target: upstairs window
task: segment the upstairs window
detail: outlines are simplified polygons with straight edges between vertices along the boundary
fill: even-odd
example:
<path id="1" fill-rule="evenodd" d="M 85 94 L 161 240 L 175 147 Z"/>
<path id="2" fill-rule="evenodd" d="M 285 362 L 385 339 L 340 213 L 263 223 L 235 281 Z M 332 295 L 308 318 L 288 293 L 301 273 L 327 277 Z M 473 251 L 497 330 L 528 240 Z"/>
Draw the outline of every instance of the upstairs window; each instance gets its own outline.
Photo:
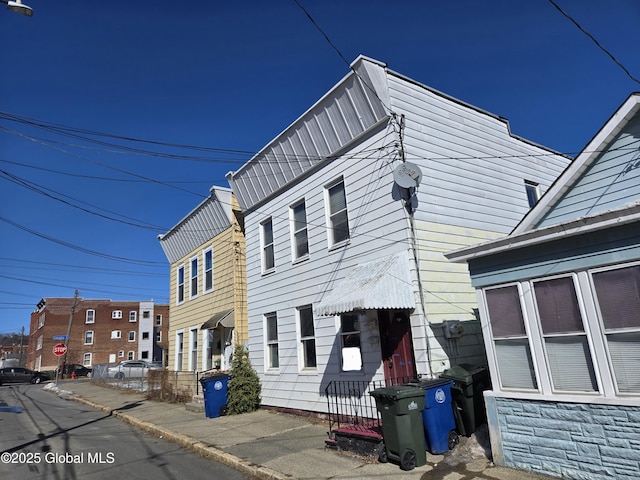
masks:
<path id="1" fill-rule="evenodd" d="M 90 324 L 95 322 L 95 310 L 94 310 L 91 309 L 86 311 L 85 322 L 85 323 Z"/>
<path id="2" fill-rule="evenodd" d="M 262 259 L 262 267 L 264 273 L 272 270 L 275 268 L 274 245 L 273 226 L 271 217 L 261 224 Z"/>
<path id="3" fill-rule="evenodd" d="M 157 326 L 161 326 L 162 324 L 162 314 L 156 314 L 155 325 Z"/>
<path id="4" fill-rule="evenodd" d="M 114 310 L 116 311 L 112 311 L 112 319 L 121 319 L 122 317 L 122 311 L 118 310 Z"/>
<path id="5" fill-rule="evenodd" d="M 539 191 L 539 184 L 533 181 L 525 180 L 525 189 L 527 197 L 529 207 L 531 208 L 536 205 L 539 199 L 540 192 Z"/>
<path id="6" fill-rule="evenodd" d="M 207 292 L 213 290 L 213 252 L 211 248 L 205 250 L 203 255 L 204 259 L 204 291 Z"/>
<path id="7" fill-rule="evenodd" d="M 198 257 L 193 257 L 190 261 L 190 276 L 191 280 L 190 287 L 190 298 L 195 298 L 198 294 Z"/>
<path id="8" fill-rule="evenodd" d="M 130 311 L 129 316 L 129 322 L 136 322 L 137 320 L 137 312 L 135 311 Z"/>
<path id="9" fill-rule="evenodd" d="M 184 265 L 180 265 L 177 270 L 177 303 L 179 304 L 184 302 L 185 296 L 185 290 L 184 292 L 185 286 L 184 284 L 185 280 L 185 269 Z"/>
<path id="10" fill-rule="evenodd" d="M 292 242 L 293 252 L 293 259 L 295 260 L 307 256 L 309 252 L 307 227 L 306 206 L 304 200 L 291 207 Z"/>
<path id="11" fill-rule="evenodd" d="M 128 341 L 130 342 L 134 342 L 135 341 L 136 333 L 135 331 L 129 331 L 128 337 Z"/>
<path id="12" fill-rule="evenodd" d="M 85 332 L 84 343 L 85 345 L 89 345 L 93 344 L 94 331 L 87 331 Z"/>
<path id="13" fill-rule="evenodd" d="M 121 331 L 119 330 L 115 330 L 111 332 L 111 339 L 120 339 L 121 337 Z"/>
<path id="14" fill-rule="evenodd" d="M 347 205 L 344 181 L 341 181 L 327 188 L 328 224 L 329 242 L 330 246 L 347 241 L 350 237 L 348 216 L 347 213 Z"/>

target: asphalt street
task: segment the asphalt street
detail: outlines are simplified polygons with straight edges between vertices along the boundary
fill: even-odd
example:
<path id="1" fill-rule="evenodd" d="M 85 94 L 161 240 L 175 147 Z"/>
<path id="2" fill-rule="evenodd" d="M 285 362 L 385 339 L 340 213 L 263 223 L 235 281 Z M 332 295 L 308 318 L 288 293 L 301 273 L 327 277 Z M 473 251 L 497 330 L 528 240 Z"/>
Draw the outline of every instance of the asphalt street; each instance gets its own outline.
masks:
<path id="1" fill-rule="evenodd" d="M 121 478 L 146 480 L 213 479 L 246 480 L 250 478 L 227 466 L 209 459 L 205 459 L 179 446 L 149 435 L 134 427 L 87 406 L 43 392 L 41 385 L 15 385 L 0 386 L 0 478 L 10 480 L 58 479 L 63 480 L 88 479 L 95 480 Z"/>

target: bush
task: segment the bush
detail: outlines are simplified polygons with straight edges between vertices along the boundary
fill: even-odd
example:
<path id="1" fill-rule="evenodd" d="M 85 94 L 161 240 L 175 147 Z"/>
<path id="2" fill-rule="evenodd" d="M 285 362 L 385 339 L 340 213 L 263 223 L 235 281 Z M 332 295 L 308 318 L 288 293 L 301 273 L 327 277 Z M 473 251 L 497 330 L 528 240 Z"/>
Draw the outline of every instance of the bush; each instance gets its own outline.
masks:
<path id="1" fill-rule="evenodd" d="M 256 371 L 252 368 L 247 349 L 242 345 L 235 345 L 232 363 L 232 376 L 228 384 L 228 395 L 227 404 L 228 414 L 239 414 L 251 412 L 258 409 L 261 401 L 261 386 L 259 378 Z"/>

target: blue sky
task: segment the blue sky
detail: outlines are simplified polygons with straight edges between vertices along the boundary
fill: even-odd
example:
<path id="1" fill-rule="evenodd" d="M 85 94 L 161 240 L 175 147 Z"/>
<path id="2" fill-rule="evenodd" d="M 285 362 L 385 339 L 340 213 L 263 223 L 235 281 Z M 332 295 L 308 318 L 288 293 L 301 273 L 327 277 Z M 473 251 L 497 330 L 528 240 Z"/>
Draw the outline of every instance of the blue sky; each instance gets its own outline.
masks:
<path id="1" fill-rule="evenodd" d="M 227 186 L 224 173 L 236 169 L 298 117 L 348 72 L 348 66 L 293 0 L 223 2 L 216 0 L 63 1 L 24 0 L 35 12 L 31 19 L 0 8 L 0 233 L 0 334 L 28 328 L 30 313 L 42 297 L 71 297 L 77 288 L 81 297 L 169 302 L 169 267 L 157 239 L 206 197 L 212 184 Z M 547 0 L 369 1 L 299 0 L 349 63 L 362 54 L 387 63 L 389 68 L 443 92 L 508 119 L 515 134 L 572 156 L 581 149 L 632 91 L 640 91 L 640 86 Z M 555 0 L 558 4 L 607 49 L 635 78 L 640 78 L 640 4 L 635 0 Z"/>

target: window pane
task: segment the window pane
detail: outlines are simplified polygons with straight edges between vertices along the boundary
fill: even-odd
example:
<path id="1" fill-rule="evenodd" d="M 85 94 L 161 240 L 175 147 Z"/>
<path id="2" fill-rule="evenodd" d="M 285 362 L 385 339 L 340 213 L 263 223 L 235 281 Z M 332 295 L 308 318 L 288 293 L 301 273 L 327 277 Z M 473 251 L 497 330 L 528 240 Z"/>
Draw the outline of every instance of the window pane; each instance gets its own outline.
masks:
<path id="1" fill-rule="evenodd" d="M 330 209 L 331 215 L 341 210 L 346 209 L 346 198 L 344 188 L 344 183 L 342 182 L 334 186 L 329 189 L 329 195 Z"/>
<path id="2" fill-rule="evenodd" d="M 307 230 L 305 229 L 298 232 L 294 235 L 295 241 L 295 250 L 296 258 L 298 258 L 308 254 L 308 247 Z"/>
<path id="3" fill-rule="evenodd" d="M 212 250 L 211 252 L 210 250 L 205 253 L 205 269 L 208 270 L 212 269 Z"/>
<path id="4" fill-rule="evenodd" d="M 640 265 L 592 274 L 597 297 L 604 323 L 605 329 L 612 329 L 640 327 Z"/>
<path id="5" fill-rule="evenodd" d="M 277 317 L 274 315 L 269 315 L 266 317 L 267 325 L 267 341 L 277 341 L 278 337 L 277 326 Z"/>
<path id="6" fill-rule="evenodd" d="M 534 288 L 536 301 L 544 334 L 564 333 L 583 332 L 584 330 L 573 281 L 572 277 L 566 277 L 534 283 Z"/>
<path id="7" fill-rule="evenodd" d="M 589 392 L 597 391 L 597 385 L 588 344 L 586 336 L 562 337 L 546 338 L 545 343 L 553 384 L 556 390 Z"/>
<path id="8" fill-rule="evenodd" d="M 279 366 L 278 348 L 277 344 L 273 345 L 269 345 L 269 367 L 272 368 L 278 368 Z"/>
<path id="9" fill-rule="evenodd" d="M 304 308 L 299 310 L 300 322 L 301 337 L 314 337 L 314 333 L 313 314 L 311 308 Z"/>
<path id="10" fill-rule="evenodd" d="M 496 354 L 502 387 L 509 388 L 537 389 L 537 384 L 528 342 L 527 338 L 520 340 L 500 340 L 495 342 Z"/>
<path id="11" fill-rule="evenodd" d="M 294 232 L 306 227 L 306 214 L 305 203 L 303 202 L 293 207 Z"/>
<path id="12" fill-rule="evenodd" d="M 263 236 L 264 244 L 267 245 L 273 243 L 273 233 L 272 222 L 268 221 L 263 224 Z"/>
<path id="13" fill-rule="evenodd" d="M 640 332 L 635 333 L 617 334 L 607 335 L 608 346 L 615 377 L 619 391 L 623 393 L 640 393 Z"/>
<path id="14" fill-rule="evenodd" d="M 315 340 L 305 340 L 303 342 L 304 366 L 308 368 L 316 367 L 316 357 L 315 344 Z"/>
<path id="15" fill-rule="evenodd" d="M 347 214 L 346 210 L 343 211 L 331 217 L 333 237 L 333 242 L 336 243 L 349 239 L 349 227 Z"/>
<path id="16" fill-rule="evenodd" d="M 359 320 L 357 315 L 342 315 L 341 318 L 341 330 L 343 333 L 350 332 L 359 332 Z"/>
<path id="17" fill-rule="evenodd" d="M 275 267 L 274 256 L 274 252 L 273 245 L 268 245 L 264 250 L 264 269 L 267 270 L 271 269 Z"/>
<path id="18" fill-rule="evenodd" d="M 514 336 L 522 336 L 526 335 L 524 326 L 524 322 L 520 302 L 518 289 L 516 285 L 505 287 L 487 290 L 485 292 L 491 325 L 494 338 Z"/>

